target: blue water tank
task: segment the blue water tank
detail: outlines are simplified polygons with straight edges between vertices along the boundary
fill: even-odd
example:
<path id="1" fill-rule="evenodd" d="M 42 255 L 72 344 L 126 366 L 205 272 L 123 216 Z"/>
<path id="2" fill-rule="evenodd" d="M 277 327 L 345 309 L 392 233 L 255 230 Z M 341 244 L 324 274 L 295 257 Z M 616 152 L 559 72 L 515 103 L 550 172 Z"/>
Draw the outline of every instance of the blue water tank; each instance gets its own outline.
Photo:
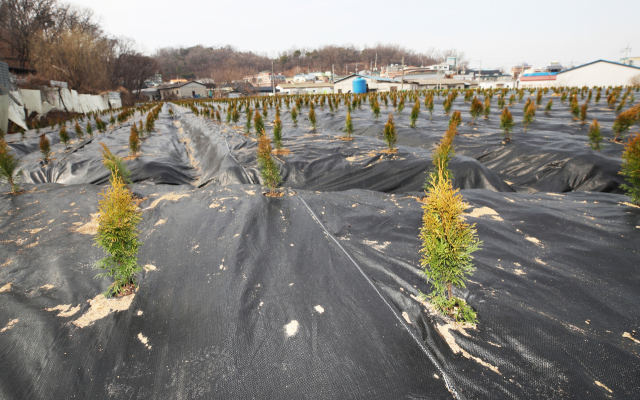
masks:
<path id="1" fill-rule="evenodd" d="M 362 93 L 366 93 L 367 91 L 367 84 L 365 79 L 360 77 L 356 77 L 353 81 L 352 85 L 353 89 L 353 93 L 361 94 Z"/>

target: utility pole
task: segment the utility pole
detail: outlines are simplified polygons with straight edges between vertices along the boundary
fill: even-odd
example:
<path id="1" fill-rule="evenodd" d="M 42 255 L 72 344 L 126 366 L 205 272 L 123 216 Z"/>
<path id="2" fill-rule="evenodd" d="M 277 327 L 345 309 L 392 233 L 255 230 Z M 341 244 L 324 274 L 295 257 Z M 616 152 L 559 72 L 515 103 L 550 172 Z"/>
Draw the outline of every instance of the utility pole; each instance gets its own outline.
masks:
<path id="1" fill-rule="evenodd" d="M 375 61 L 375 65 L 374 67 L 377 72 L 377 53 L 376 51 Z"/>
<path id="2" fill-rule="evenodd" d="M 334 66 L 332 63 L 332 82 L 336 81 L 335 80 L 335 77 Z"/>
<path id="3" fill-rule="evenodd" d="M 404 79 L 404 56 L 402 59 L 402 69 L 401 74 L 402 72 L 401 79 L 401 91 L 403 91 Z"/>
<path id="4" fill-rule="evenodd" d="M 358 71 L 358 62 L 356 62 L 356 67 L 355 72 L 357 75 Z"/>
<path id="5" fill-rule="evenodd" d="M 621 50 L 621 54 L 623 52 L 625 53 L 625 57 L 624 62 L 623 64 L 627 64 L 629 63 L 628 58 L 628 51 L 629 53 L 632 49 L 629 46 L 629 42 L 626 48 Z"/>
<path id="6" fill-rule="evenodd" d="M 274 66 L 274 62 L 272 59 L 272 74 L 271 78 L 272 84 L 272 91 L 274 97 L 275 95 L 275 81 Z"/>

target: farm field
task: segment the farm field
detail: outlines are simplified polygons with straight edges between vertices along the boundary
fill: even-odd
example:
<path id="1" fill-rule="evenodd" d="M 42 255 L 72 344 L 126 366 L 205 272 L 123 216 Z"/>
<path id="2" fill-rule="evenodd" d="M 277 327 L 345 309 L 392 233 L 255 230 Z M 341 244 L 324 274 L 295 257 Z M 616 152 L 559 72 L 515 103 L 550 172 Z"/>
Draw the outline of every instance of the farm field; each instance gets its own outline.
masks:
<path id="1" fill-rule="evenodd" d="M 516 123 L 509 142 L 501 134 L 498 94 L 492 97 L 490 117 L 472 121 L 463 90 L 452 103 L 451 112 L 460 111 L 463 120 L 453 141 L 455 153 L 449 164 L 455 186 L 470 205 L 464 219 L 475 224 L 483 247 L 472 255 L 476 270 L 464 289 L 453 290 L 479 313 L 477 326 L 463 325 L 437 313 L 420 295 L 431 291 L 421 268 L 420 239 L 425 181 L 433 170 L 432 151 L 449 126 L 450 116 L 443 111 L 444 93 L 435 94 L 433 116 L 424 108 L 425 93 L 418 94 L 422 109 L 414 127 L 409 126 L 413 92 L 400 112 L 380 100 L 381 115 L 377 121 L 365 95 L 351 112 L 354 140 L 345 140 L 346 105 L 326 105 L 329 95 L 315 105 L 316 129 L 311 128 L 308 104 L 300 104 L 296 124 L 290 114 L 296 100 L 323 99 L 318 97 L 278 99 L 285 151 L 272 155 L 282 178 L 278 197 L 266 196 L 258 160 L 255 126 L 245 135 L 247 100 L 160 102 L 154 129 L 145 136 L 138 157 L 128 157 L 131 126 L 147 119 L 148 108 L 102 131 L 78 139 L 68 123 L 71 143 L 61 144 L 57 127 L 5 139 L 20 161 L 22 194 L 10 194 L 8 184 L 0 187 L 0 367 L 0 397 L 7 398 L 416 398 L 632 398 L 640 396 L 640 288 L 640 210 L 620 187 L 623 141 L 614 141 L 613 127 L 618 111 L 591 99 L 585 124 L 573 118 L 569 104 L 550 91 L 543 96 L 533 121 L 523 130 L 525 97 L 508 107 Z M 94 264 L 105 255 L 95 244 L 99 194 L 108 185 L 110 173 L 102 163 L 101 143 L 126 161 L 141 214 L 138 288 L 132 295 L 106 300 L 102 294 L 111 282 L 97 279 Z M 265 113 L 265 133 L 272 134 L 276 112 L 273 98 L 250 103 L 253 112 Z M 386 152 L 383 130 L 390 112 L 396 122 L 397 152 Z M 591 150 L 587 133 L 593 118 L 602 125 L 603 149 Z M 46 134 L 51 144 L 50 160 L 44 164 L 39 148 L 40 134 Z M 241 109 L 238 123 L 224 123 L 225 111 L 232 104 Z M 554 107 L 546 114 L 543 107 L 552 99 Z"/>

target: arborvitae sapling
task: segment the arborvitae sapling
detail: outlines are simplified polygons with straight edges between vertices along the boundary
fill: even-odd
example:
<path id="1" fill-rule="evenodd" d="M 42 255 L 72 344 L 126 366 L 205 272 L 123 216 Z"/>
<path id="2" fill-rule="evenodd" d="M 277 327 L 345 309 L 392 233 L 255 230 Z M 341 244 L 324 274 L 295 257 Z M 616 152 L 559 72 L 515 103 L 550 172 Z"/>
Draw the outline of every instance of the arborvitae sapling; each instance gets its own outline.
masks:
<path id="1" fill-rule="evenodd" d="M 412 127 L 416 127 L 416 123 L 419 116 L 420 110 L 420 100 L 416 100 L 412 109 L 410 118 L 411 122 L 410 126 Z"/>
<path id="2" fill-rule="evenodd" d="M 132 156 L 135 157 L 140 149 L 140 142 L 138 132 L 136 128 L 134 123 L 131 128 L 129 140 L 129 149 Z"/>
<path id="3" fill-rule="evenodd" d="M 246 135 L 250 134 L 251 132 L 252 125 L 251 120 L 252 116 L 251 109 L 250 107 L 247 107 L 246 115 L 245 132 Z"/>
<path id="4" fill-rule="evenodd" d="M 622 156 L 623 162 L 620 174 L 621 175 L 625 176 L 626 184 L 622 184 L 621 188 L 626 191 L 633 204 L 640 205 L 640 134 L 635 133 L 626 144 Z"/>
<path id="5" fill-rule="evenodd" d="M 128 185 L 132 184 L 131 177 L 131 173 L 127 167 L 123 159 L 112 154 L 109 149 L 104 143 L 100 143 L 101 147 L 100 151 L 102 156 L 102 160 L 103 164 L 110 172 L 111 179 L 116 176 Z"/>
<path id="6" fill-rule="evenodd" d="M 372 105 L 372 111 L 376 121 L 378 121 L 379 118 L 381 113 L 380 106 L 376 98 L 373 102 Z"/>
<path id="7" fill-rule="evenodd" d="M 256 135 L 259 136 L 264 132 L 264 122 L 260 113 L 256 108 L 254 116 L 254 128 L 256 132 Z"/>
<path id="8" fill-rule="evenodd" d="M 420 238 L 423 244 L 420 252 L 423 256 L 421 263 L 426 277 L 432 285 L 433 289 L 428 297 L 433 305 L 442 313 L 451 316 L 460 322 L 476 323 L 476 313 L 468 306 L 464 300 L 454 297 L 452 293 L 452 287 L 465 288 L 468 277 L 474 272 L 473 261 L 471 254 L 480 248 L 481 243 L 478 239 L 475 224 L 469 225 L 462 216 L 469 205 L 463 199 L 458 190 L 454 190 L 451 180 L 439 170 L 439 179 L 431 179 L 431 184 L 424 202 L 423 225 L 420 232 Z"/>
<path id="9" fill-rule="evenodd" d="M 430 94 L 426 99 L 426 107 L 428 110 L 430 114 L 430 120 L 432 120 L 434 105 L 433 94 Z"/>
<path id="10" fill-rule="evenodd" d="M 69 136 L 65 126 L 64 126 L 60 129 L 59 134 L 60 140 L 64 145 L 66 150 L 67 147 L 67 144 L 70 140 L 70 136 Z"/>
<path id="11" fill-rule="evenodd" d="M 315 108 L 313 105 L 313 103 L 311 103 L 311 106 L 309 112 L 309 120 L 312 127 L 312 130 L 315 131 L 316 129 L 316 117 Z"/>
<path id="12" fill-rule="evenodd" d="M 279 171 L 271 155 L 272 150 L 269 136 L 263 132 L 258 139 L 258 148 L 257 153 L 258 162 L 261 172 L 263 183 L 269 190 L 268 195 L 275 196 L 277 186 L 281 183 L 281 177 Z"/>
<path id="13" fill-rule="evenodd" d="M 399 115 L 404 108 L 405 106 L 405 101 L 404 96 L 401 96 L 400 101 L 397 106 L 397 112 Z"/>
<path id="14" fill-rule="evenodd" d="M 614 141 L 616 141 L 623 138 L 624 133 L 628 131 L 632 125 L 638 121 L 638 111 L 633 108 L 619 114 L 614 122 L 613 126 L 613 130 L 615 134 Z"/>
<path id="15" fill-rule="evenodd" d="M 86 128 L 87 135 L 88 133 L 90 137 L 91 136 L 93 135 L 93 131 L 90 121 L 88 121 L 86 127 Z"/>
<path id="16" fill-rule="evenodd" d="M 96 267 L 107 271 L 99 274 L 95 278 L 110 277 L 115 279 L 104 294 L 107 298 L 115 295 L 123 295 L 131 292 L 137 287 L 136 274 L 142 270 L 137 264 L 137 257 L 138 249 L 141 244 L 138 239 L 137 225 L 142 219 L 141 213 L 136 210 L 137 205 L 133 198 L 132 193 L 121 178 L 117 176 L 112 176 L 111 186 L 100 194 L 104 198 L 99 203 L 99 212 L 97 236 L 94 243 L 109 255 L 96 263 Z"/>
<path id="17" fill-rule="evenodd" d="M 346 135 L 347 137 L 351 137 L 353 131 L 353 127 L 352 120 L 349 110 L 347 113 L 345 124 L 345 129 Z"/>
<path id="18" fill-rule="evenodd" d="M 484 119 L 488 119 L 491 112 L 491 105 L 490 100 L 491 100 L 488 96 L 485 100 L 483 114 L 484 112 Z"/>
<path id="19" fill-rule="evenodd" d="M 276 113 L 276 118 L 274 124 L 274 133 L 273 131 L 274 141 L 275 145 L 278 150 L 282 148 L 283 144 L 282 143 L 282 124 L 279 113 Z"/>
<path id="20" fill-rule="evenodd" d="M 472 124 L 476 124 L 475 123 L 476 118 L 482 114 L 484 107 L 481 101 L 476 98 L 478 97 L 474 97 L 474 99 L 472 100 L 469 112 L 472 117 Z"/>
<path id="21" fill-rule="evenodd" d="M 295 105 L 291 110 L 290 114 L 291 116 L 292 122 L 293 120 L 294 125 L 297 125 L 297 123 L 298 109 Z"/>
<path id="22" fill-rule="evenodd" d="M 43 159 L 45 165 L 48 161 L 49 156 L 51 152 L 50 143 L 46 135 L 45 136 L 44 134 L 40 136 L 39 144 L 39 148 L 41 152 Z"/>
<path id="23" fill-rule="evenodd" d="M 617 113 L 621 112 L 623 108 L 626 104 L 626 99 L 627 98 L 623 99 L 617 107 L 616 110 Z"/>
<path id="24" fill-rule="evenodd" d="M 511 141 L 511 133 L 513 129 L 514 125 L 513 117 L 508 108 L 505 107 L 501 115 L 500 122 L 500 126 L 502 130 L 502 134 L 505 138 L 505 141 Z"/>
<path id="25" fill-rule="evenodd" d="M 443 107 L 445 111 L 445 115 L 447 115 L 450 113 L 452 106 L 452 102 L 450 98 L 448 96 L 443 102 Z"/>
<path id="26" fill-rule="evenodd" d="M 84 135 L 84 133 L 83 131 L 77 122 L 76 120 L 74 128 L 76 136 L 79 140 L 82 140 Z"/>
<path id="27" fill-rule="evenodd" d="M 424 190 L 429 190 L 433 179 L 439 180 L 441 176 L 443 176 L 450 180 L 453 179 L 452 171 L 449 170 L 448 165 L 451 159 L 455 155 L 454 150 L 453 141 L 456 134 L 457 136 L 457 129 L 455 124 L 450 124 L 447 130 L 440 141 L 436 146 L 431 156 L 432 162 L 435 169 L 430 173 L 429 178 L 425 183 Z"/>
<path id="28" fill-rule="evenodd" d="M 532 101 L 526 109 L 524 113 L 523 119 L 524 131 L 526 131 L 530 123 L 534 120 L 535 116 L 536 108 L 535 104 Z"/>
<path id="29" fill-rule="evenodd" d="M 591 149 L 595 150 L 599 152 L 602 147 L 600 144 L 603 140 L 601 133 L 601 126 L 595 118 L 590 126 L 588 136 L 590 144 Z"/>
<path id="30" fill-rule="evenodd" d="M 452 126 L 456 129 L 462 122 L 461 112 L 459 111 L 454 111 L 451 116 L 449 123 L 450 128 Z"/>
<path id="31" fill-rule="evenodd" d="M 552 109 L 553 105 L 553 100 L 549 100 L 549 101 L 545 107 L 545 113 L 548 114 L 549 114 Z"/>
<path id="32" fill-rule="evenodd" d="M 393 120 L 393 114 L 389 113 L 388 121 L 385 125 L 384 130 L 384 136 L 389 148 L 389 152 L 393 152 L 396 141 L 396 133 L 395 124 Z"/>
<path id="33" fill-rule="evenodd" d="M 233 120 L 234 125 L 238 125 L 237 124 L 240 118 L 240 113 L 235 105 L 234 104 L 231 115 L 232 122 Z"/>
<path id="34" fill-rule="evenodd" d="M 20 188 L 18 182 L 21 172 L 17 170 L 20 163 L 20 159 L 16 155 L 11 152 L 9 147 L 4 139 L 0 138 L 0 181 L 5 181 L 10 185 L 12 194 L 15 194 L 19 192 Z"/>

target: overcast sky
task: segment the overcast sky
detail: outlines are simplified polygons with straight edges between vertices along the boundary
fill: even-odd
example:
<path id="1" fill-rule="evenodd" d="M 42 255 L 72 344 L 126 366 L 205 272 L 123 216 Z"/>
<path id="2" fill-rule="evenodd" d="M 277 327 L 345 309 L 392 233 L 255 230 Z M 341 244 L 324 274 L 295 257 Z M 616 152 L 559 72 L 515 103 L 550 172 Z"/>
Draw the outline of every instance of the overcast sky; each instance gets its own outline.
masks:
<path id="1" fill-rule="evenodd" d="M 280 51 L 295 47 L 316 47 L 328 44 L 340 45 L 350 43 L 360 47 L 377 43 L 394 43 L 422 52 L 431 47 L 438 49 L 455 48 L 463 52 L 474 68 L 482 61 L 482 68 L 509 67 L 524 61 L 541 67 L 552 61 L 577 65 L 599 59 L 617 61 L 625 55 L 620 51 L 628 45 L 633 49 L 628 56 L 640 56 L 640 0 L 552 0 L 521 1 L 501 0 L 469 1 L 465 0 L 449 1 L 402 0 L 398 1 L 329 0 L 321 1 L 282 0 L 269 2 L 255 0 L 241 1 L 198 0 L 171 2 L 144 0 L 70 0 L 74 4 L 93 9 L 107 31 L 112 35 L 132 37 L 148 55 L 160 47 L 202 45 L 215 47 L 229 44 L 241 50 L 267 54 L 273 57 Z"/>

